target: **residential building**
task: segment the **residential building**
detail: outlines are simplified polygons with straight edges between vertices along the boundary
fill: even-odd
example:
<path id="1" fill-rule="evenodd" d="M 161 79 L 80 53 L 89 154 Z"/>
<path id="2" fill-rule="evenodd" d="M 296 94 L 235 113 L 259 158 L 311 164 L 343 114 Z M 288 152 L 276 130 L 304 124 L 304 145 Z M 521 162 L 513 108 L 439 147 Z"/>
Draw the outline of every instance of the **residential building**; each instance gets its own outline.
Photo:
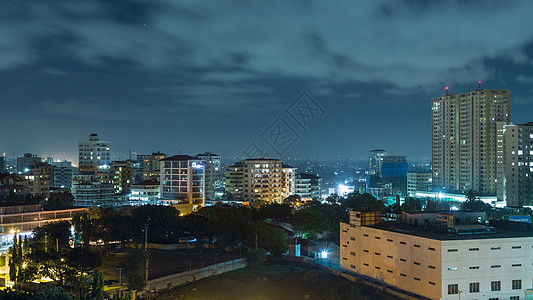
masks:
<path id="1" fill-rule="evenodd" d="M 221 158 L 219 155 L 208 152 L 196 155 L 196 156 L 204 161 L 205 169 L 205 196 L 207 200 L 214 200 L 216 197 L 216 192 L 224 191 L 223 171 L 221 165 Z"/>
<path id="2" fill-rule="evenodd" d="M 497 158 L 498 160 L 497 197 L 499 201 L 506 201 L 507 206 L 514 207 L 533 206 L 533 122 L 522 124 L 506 124 L 502 122 L 498 124 Z"/>
<path id="3" fill-rule="evenodd" d="M 382 177 L 381 176 L 381 165 L 383 157 L 383 156 L 387 155 L 387 151 L 382 149 L 376 149 L 369 151 L 369 175 L 374 175 Z"/>
<path id="4" fill-rule="evenodd" d="M 408 172 L 407 177 L 407 196 L 414 196 L 417 191 L 432 191 L 432 172 Z"/>
<path id="5" fill-rule="evenodd" d="M 497 122 L 510 122 L 510 90 L 477 89 L 466 93 L 448 94 L 432 99 L 432 159 L 433 187 L 437 190 L 457 191 L 462 192 L 470 190 L 484 194 L 496 194 L 497 164 L 496 156 L 497 132 L 496 126 Z"/>
<path id="6" fill-rule="evenodd" d="M 110 156 L 110 141 L 101 141 L 96 133 L 94 133 L 89 136 L 89 141 L 81 141 L 78 143 L 79 153 L 79 174 L 94 174 L 99 166 L 105 165 L 109 165 L 111 161 Z"/>
<path id="7" fill-rule="evenodd" d="M 75 180 L 73 183 L 72 193 L 74 197 L 74 202 L 75 206 L 98 206 L 107 207 L 114 206 L 114 196 L 115 192 L 114 188 L 112 184 L 94 180 L 95 181 L 76 182 Z"/>
<path id="8" fill-rule="evenodd" d="M 129 198 L 129 203 L 133 206 L 137 206 L 151 204 L 157 204 L 159 200 L 160 196 L 160 182 L 153 180 L 147 180 L 142 182 L 133 184 L 131 188 L 131 194 Z"/>
<path id="9" fill-rule="evenodd" d="M 52 162 L 53 167 L 54 179 L 54 187 L 61 188 L 68 188 L 68 189 L 72 188 L 72 180 L 73 176 L 76 172 L 76 168 L 72 164 L 71 162 L 67 161 L 60 162 Z"/>
<path id="10" fill-rule="evenodd" d="M 46 198 L 49 196 L 50 188 L 54 186 L 54 167 L 45 162 L 41 162 L 29 166 L 28 171 L 24 173 L 24 177 L 29 183 L 29 193 L 34 196 L 42 196 Z"/>
<path id="11" fill-rule="evenodd" d="M 188 204 L 200 207 L 204 206 L 205 196 L 205 168 L 203 160 L 197 157 L 186 155 L 176 155 L 160 160 L 160 168 L 161 172 L 160 179 L 160 194 L 162 199 L 167 200 L 172 200 L 177 204 Z"/>
<path id="12" fill-rule="evenodd" d="M 121 194 L 126 194 L 130 192 L 131 188 L 134 183 L 135 171 L 131 164 L 134 162 L 130 161 L 113 161 L 110 169 L 113 175 L 112 183 L 114 187 L 116 193 Z"/>
<path id="13" fill-rule="evenodd" d="M 29 191 L 29 181 L 21 175 L 14 173 L 10 174 L 4 173 L 0 175 L 0 200 L 20 201 L 24 200 L 27 195 Z"/>
<path id="14" fill-rule="evenodd" d="M 167 155 L 158 151 L 153 153 L 149 155 L 137 155 L 137 160 L 141 165 L 143 172 L 143 180 L 159 180 L 160 176 L 160 160 L 161 160 L 167 157 Z"/>
<path id="15" fill-rule="evenodd" d="M 341 249 L 340 267 L 343 272 L 378 283 L 406 293 L 416 298 L 431 299 L 515 299 L 523 299 L 526 289 L 531 288 L 533 281 L 533 266 L 531 262 L 533 258 L 533 233 L 530 224 L 520 224 L 520 229 L 515 228 L 504 221 L 495 222 L 492 226 L 483 225 L 483 216 L 467 212 L 457 216 L 449 212 L 435 213 L 405 214 L 402 222 L 382 222 L 379 212 L 367 212 L 351 211 L 349 224 L 341 223 L 340 233 Z"/>
<path id="16" fill-rule="evenodd" d="M 18 157 L 17 158 L 17 172 L 20 174 L 24 173 L 28 171 L 30 166 L 32 166 L 42 162 L 42 158 L 36 155 L 34 155 L 30 153 L 24 153 L 24 154 Z"/>
<path id="17" fill-rule="evenodd" d="M 282 166 L 281 160 L 265 158 L 258 158 L 256 159 L 247 159 L 231 166 L 226 169 L 226 175 L 230 175 L 226 179 L 226 192 L 232 193 L 235 198 L 246 201 L 254 201 L 275 202 L 280 203 L 283 201 L 282 196 L 282 184 L 281 180 Z"/>
<path id="18" fill-rule="evenodd" d="M 225 188 L 226 200 L 242 200 L 243 194 L 242 195 L 243 189 L 244 165 L 240 161 L 230 166 L 224 168 L 224 172 Z"/>
<path id="19" fill-rule="evenodd" d="M 288 197 L 295 194 L 295 185 L 296 169 L 298 169 L 287 164 L 282 164 L 281 173 L 281 197 L 282 201 Z"/>
<path id="20" fill-rule="evenodd" d="M 321 186 L 322 181 L 321 177 L 320 177 L 315 174 L 301 173 L 296 175 L 295 182 L 295 194 L 299 195 L 303 201 L 320 200 L 322 192 L 321 191 L 322 187 Z"/>

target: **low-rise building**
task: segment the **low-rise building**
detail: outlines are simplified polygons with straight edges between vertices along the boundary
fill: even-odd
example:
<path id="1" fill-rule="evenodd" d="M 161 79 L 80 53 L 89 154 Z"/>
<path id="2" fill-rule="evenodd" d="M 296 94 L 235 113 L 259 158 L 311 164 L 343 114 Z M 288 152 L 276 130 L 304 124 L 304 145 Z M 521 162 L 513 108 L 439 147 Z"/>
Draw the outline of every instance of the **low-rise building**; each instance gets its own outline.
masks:
<path id="1" fill-rule="evenodd" d="M 29 235 L 36 228 L 50 222 L 62 221 L 63 220 L 70 221 L 75 214 L 87 210 L 87 208 L 82 208 L 76 207 L 50 210 L 46 210 L 39 204 L 32 205 L 22 205 L 4 206 L 0 207 L 0 240 L 1 244 L 0 253 L 5 251 L 13 244 L 13 236 L 15 233 L 23 235 Z"/>
<path id="2" fill-rule="evenodd" d="M 314 174 L 300 173 L 295 176 L 295 194 L 299 195 L 303 201 L 317 200 L 321 200 L 321 184 L 322 178 Z"/>
<path id="3" fill-rule="evenodd" d="M 434 218 L 423 213 L 418 216 L 411 214 L 405 221 L 411 220 L 412 225 L 399 222 L 381 222 L 379 212 L 366 212 L 350 211 L 350 223 L 341 223 L 340 233 L 341 249 L 340 265 L 343 272 L 367 279 L 405 292 L 424 299 L 516 299 L 522 299 L 527 289 L 532 288 L 533 278 L 533 234 L 531 227 L 527 230 L 516 230 L 495 226 L 488 226 L 474 216 L 468 221 L 449 213 L 435 214 Z M 423 225 L 418 221 L 414 225 L 415 220 L 424 220 Z"/>
<path id="4" fill-rule="evenodd" d="M 114 194 L 115 194 L 113 185 L 108 183 L 104 183 L 99 181 L 84 181 L 86 182 L 74 183 L 73 185 L 72 192 L 74 199 L 75 206 L 98 206 L 107 207 L 115 205 Z"/>
<path id="5" fill-rule="evenodd" d="M 153 180 L 145 180 L 145 181 L 132 185 L 131 190 L 131 194 L 129 198 L 129 203 L 133 206 L 137 206 L 151 204 L 157 204 L 159 200 L 160 196 L 160 182 Z"/>

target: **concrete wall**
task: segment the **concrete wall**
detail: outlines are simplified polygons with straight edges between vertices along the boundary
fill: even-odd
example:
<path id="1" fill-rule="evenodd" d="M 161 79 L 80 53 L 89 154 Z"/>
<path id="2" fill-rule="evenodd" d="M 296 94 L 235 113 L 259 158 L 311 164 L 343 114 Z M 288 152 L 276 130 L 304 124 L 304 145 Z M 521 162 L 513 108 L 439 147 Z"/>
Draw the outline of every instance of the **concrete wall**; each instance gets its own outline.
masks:
<path id="1" fill-rule="evenodd" d="M 174 287 L 198 280 L 204 278 L 211 276 L 217 275 L 222 273 L 239 269 L 244 268 L 247 264 L 246 259 L 242 258 L 234 260 L 223 262 L 216 264 L 210 265 L 203 268 L 183 272 L 162 277 L 148 281 L 147 286 L 147 290 L 160 290 Z"/>
<path id="2" fill-rule="evenodd" d="M 441 241 L 425 238 L 363 226 L 359 227 L 353 227 L 348 224 L 341 223 L 341 254 L 340 265 L 342 269 L 369 277 L 404 290 L 432 299 L 440 299 L 442 291 L 441 266 Z"/>

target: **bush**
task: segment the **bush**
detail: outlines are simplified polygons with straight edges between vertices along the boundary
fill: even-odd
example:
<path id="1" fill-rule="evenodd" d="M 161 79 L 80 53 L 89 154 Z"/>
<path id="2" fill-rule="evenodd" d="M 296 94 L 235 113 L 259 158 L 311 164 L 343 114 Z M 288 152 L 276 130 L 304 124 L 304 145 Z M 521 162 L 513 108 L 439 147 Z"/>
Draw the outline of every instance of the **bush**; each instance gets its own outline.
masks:
<path id="1" fill-rule="evenodd" d="M 255 266 L 264 264 L 264 263 L 266 259 L 266 253 L 267 253 L 265 249 L 258 249 L 250 251 L 249 250 L 247 257 L 247 261 L 249 266 Z"/>

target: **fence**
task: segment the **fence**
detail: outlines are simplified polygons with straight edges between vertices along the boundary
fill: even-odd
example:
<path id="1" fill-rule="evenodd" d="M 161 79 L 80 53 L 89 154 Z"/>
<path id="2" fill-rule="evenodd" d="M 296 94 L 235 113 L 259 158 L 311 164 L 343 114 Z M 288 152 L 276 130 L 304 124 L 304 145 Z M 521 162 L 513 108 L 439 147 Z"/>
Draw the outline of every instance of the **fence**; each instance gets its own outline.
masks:
<path id="1" fill-rule="evenodd" d="M 247 263 L 246 259 L 242 258 L 219 263 L 201 268 L 174 274 L 147 281 L 147 290 L 160 290 L 174 287 L 208 277 L 235 270 L 245 267 Z"/>

